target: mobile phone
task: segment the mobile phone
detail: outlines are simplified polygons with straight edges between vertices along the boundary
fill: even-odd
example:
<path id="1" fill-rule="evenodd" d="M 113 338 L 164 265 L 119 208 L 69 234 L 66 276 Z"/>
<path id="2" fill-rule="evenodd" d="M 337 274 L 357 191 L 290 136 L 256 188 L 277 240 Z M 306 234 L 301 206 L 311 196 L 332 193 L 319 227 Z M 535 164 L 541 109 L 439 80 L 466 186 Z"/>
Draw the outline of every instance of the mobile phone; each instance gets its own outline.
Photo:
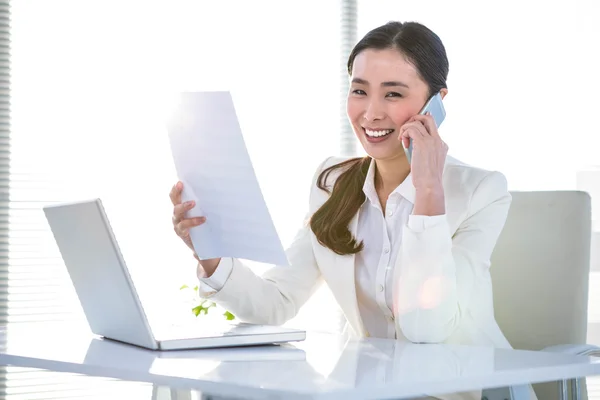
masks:
<path id="1" fill-rule="evenodd" d="M 423 115 L 430 112 L 434 120 L 437 127 L 441 125 L 445 118 L 446 114 L 445 109 L 443 105 L 442 98 L 441 94 L 438 92 L 430 98 L 422 109 L 418 114 Z M 409 164 L 411 163 L 413 146 L 411 138 L 409 141 L 409 147 L 405 149 L 407 157 Z"/>

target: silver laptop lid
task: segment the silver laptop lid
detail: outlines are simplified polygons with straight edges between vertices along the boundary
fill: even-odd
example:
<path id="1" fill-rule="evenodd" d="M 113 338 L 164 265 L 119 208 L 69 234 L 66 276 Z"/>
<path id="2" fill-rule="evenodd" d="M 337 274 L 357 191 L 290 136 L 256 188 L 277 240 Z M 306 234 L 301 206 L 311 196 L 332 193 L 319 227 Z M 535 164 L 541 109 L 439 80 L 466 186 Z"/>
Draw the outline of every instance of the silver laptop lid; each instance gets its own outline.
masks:
<path id="1" fill-rule="evenodd" d="M 95 334 L 116 340 L 148 348 L 157 349 L 157 343 L 153 336 L 147 319 L 100 199 L 72 203 L 47 205 L 43 209 L 81 304 L 91 330 Z"/>

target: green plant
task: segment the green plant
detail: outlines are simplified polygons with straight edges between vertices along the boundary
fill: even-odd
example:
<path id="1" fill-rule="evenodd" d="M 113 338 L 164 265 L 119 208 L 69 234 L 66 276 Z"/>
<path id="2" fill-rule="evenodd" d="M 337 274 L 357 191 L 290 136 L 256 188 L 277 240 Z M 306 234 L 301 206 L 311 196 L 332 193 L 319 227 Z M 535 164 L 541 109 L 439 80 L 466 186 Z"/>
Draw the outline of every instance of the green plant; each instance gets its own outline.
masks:
<path id="1" fill-rule="evenodd" d="M 195 295 L 194 299 L 198 300 L 199 304 L 194 306 L 191 310 L 197 318 L 201 314 L 208 314 L 209 309 L 217 307 L 216 303 L 212 302 L 207 299 L 200 299 L 198 292 L 198 286 L 196 286 L 191 290 L 193 290 Z M 223 315 L 227 320 L 232 320 L 236 317 L 226 309 Z M 188 285 L 184 285 L 180 287 L 180 290 L 187 290 L 192 289 Z"/>

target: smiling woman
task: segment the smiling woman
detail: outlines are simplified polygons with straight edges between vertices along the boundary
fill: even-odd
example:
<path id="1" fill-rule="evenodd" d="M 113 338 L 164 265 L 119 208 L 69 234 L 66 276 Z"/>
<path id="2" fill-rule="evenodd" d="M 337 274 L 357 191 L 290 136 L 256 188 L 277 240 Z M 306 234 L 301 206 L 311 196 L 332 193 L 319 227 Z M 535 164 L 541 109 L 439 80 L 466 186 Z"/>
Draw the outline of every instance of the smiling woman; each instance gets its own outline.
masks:
<path id="1" fill-rule="evenodd" d="M 496 347 L 511 347 L 495 321 L 489 271 L 490 257 L 505 222 L 511 199 L 504 176 L 500 173 L 473 167 L 446 155 L 448 148 L 442 139 L 432 116 L 418 114 L 432 95 L 445 95 L 448 63 L 444 47 L 438 36 L 422 24 L 391 22 L 371 30 L 357 44 L 347 60 L 351 83 L 347 101 L 348 118 L 367 155 L 361 158 L 327 158 L 314 173 L 309 201 L 308 223 L 300 228 L 287 253 L 291 266 L 276 266 L 259 277 L 240 260 L 233 258 L 198 259 L 199 294 L 232 312 L 239 320 L 261 324 L 280 325 L 293 318 L 322 282 L 327 283 L 346 319 L 344 333 L 356 337 L 373 336 L 420 343 L 454 343 Z M 182 185 L 177 183 L 171 192 L 175 233 L 185 241 L 189 227 L 203 224 L 185 216 L 186 207 L 180 200 Z M 402 142 L 409 139 L 413 142 L 412 158 L 409 164 Z"/>
<path id="2" fill-rule="evenodd" d="M 449 68 L 444 46 L 439 38 L 431 31 L 418 23 L 406 23 L 400 27 L 395 23 L 389 23 L 379 31 L 373 31 L 364 37 L 351 53 L 348 64 L 348 71 L 352 77 L 351 94 L 348 99 L 348 114 L 355 131 L 361 133 L 358 137 L 367 153 L 376 158 L 387 158 L 386 151 L 392 155 L 403 154 L 392 147 L 370 146 L 369 144 L 381 143 L 394 132 L 399 132 L 401 126 L 419 111 L 432 95 L 441 91 L 442 97 L 447 94 L 446 82 Z M 381 121 L 382 114 L 389 115 L 389 120 Z M 435 57 L 437 62 L 431 63 L 431 57 Z"/>
<path id="3" fill-rule="evenodd" d="M 330 198 L 312 219 L 312 227 L 321 243 L 327 245 L 339 254 L 355 253 L 363 249 L 345 235 L 339 236 L 339 242 L 335 244 L 335 236 L 330 232 L 343 232 L 364 201 L 365 195 L 361 189 L 366 177 L 366 165 L 370 163 L 370 158 L 377 160 L 378 173 L 375 178 L 379 198 L 384 214 L 387 199 L 394 189 L 407 179 L 411 168 L 404 152 L 400 133 L 413 131 L 417 138 L 415 145 L 419 147 L 423 137 L 435 136 L 438 140 L 437 128 L 432 125 L 425 129 L 428 119 L 417 115 L 429 98 L 436 93 L 447 94 L 446 81 L 449 67 L 444 47 L 440 39 L 430 30 L 421 24 L 392 22 L 369 32 L 355 47 L 349 56 L 348 71 L 351 77 L 351 84 L 347 102 L 347 113 L 355 133 L 368 157 L 364 159 L 352 159 L 342 165 L 334 166 L 322 173 L 320 183 L 329 172 L 342 167 L 350 166 L 339 178 L 340 185 L 353 186 L 348 190 L 339 189 L 333 192 Z M 443 197 L 438 189 L 437 198 L 438 204 L 433 206 L 436 214 L 443 214 Z M 439 188 L 440 182 L 425 182 L 427 191 Z M 322 226 L 321 221 L 330 220 L 335 213 L 342 216 Z M 441 175 L 440 166 L 443 162 L 438 161 L 432 170 Z M 421 184 L 419 177 L 422 173 L 417 171 L 417 185 Z M 435 195 L 426 197 L 421 204 L 430 200 Z M 415 185 L 415 173 L 410 177 Z M 439 158 L 444 159 L 446 148 Z M 428 214 L 432 210 L 423 210 Z"/>
<path id="4" fill-rule="evenodd" d="M 502 174 L 472 167 L 446 156 L 447 150 L 430 115 L 416 115 L 432 94 L 445 91 L 448 62 L 440 38 L 421 24 L 393 22 L 374 29 L 358 42 L 347 61 L 352 83 L 348 96 L 348 117 L 368 156 L 346 159 L 327 158 L 314 175 L 309 204 L 309 223 L 300 229 L 288 250 L 291 267 L 276 266 L 259 277 L 235 257 L 198 260 L 199 293 L 227 309 L 242 320 L 256 323 L 283 324 L 295 315 L 322 281 L 327 282 L 347 320 L 347 332 L 355 336 L 376 336 L 416 342 L 453 342 L 504 347 L 509 346 L 494 320 L 488 271 L 489 259 L 505 220 L 511 199 Z M 179 201 L 183 184 L 177 183 L 171 192 L 175 233 L 186 241 L 189 227 L 203 224 L 185 216 L 186 206 Z M 401 141 L 408 137 L 415 143 L 412 160 L 409 165 Z M 373 143 L 366 131 L 391 131 Z"/>

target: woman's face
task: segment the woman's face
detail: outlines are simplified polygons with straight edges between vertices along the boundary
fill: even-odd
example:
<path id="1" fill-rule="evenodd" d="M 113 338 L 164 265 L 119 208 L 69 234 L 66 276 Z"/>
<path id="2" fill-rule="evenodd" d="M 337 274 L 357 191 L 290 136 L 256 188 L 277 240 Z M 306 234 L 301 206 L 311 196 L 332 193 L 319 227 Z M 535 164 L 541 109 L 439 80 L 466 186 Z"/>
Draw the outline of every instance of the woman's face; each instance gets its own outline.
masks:
<path id="1" fill-rule="evenodd" d="M 400 157 L 406 157 L 402 144 L 398 139 L 400 129 L 404 123 L 413 116 L 419 113 L 428 99 L 429 89 L 427 84 L 420 77 L 414 66 L 406 60 L 400 52 L 394 49 L 377 50 L 367 49 L 357 54 L 352 67 L 350 88 L 347 101 L 347 113 L 355 133 L 368 155 L 377 160 L 382 160 Z"/>

